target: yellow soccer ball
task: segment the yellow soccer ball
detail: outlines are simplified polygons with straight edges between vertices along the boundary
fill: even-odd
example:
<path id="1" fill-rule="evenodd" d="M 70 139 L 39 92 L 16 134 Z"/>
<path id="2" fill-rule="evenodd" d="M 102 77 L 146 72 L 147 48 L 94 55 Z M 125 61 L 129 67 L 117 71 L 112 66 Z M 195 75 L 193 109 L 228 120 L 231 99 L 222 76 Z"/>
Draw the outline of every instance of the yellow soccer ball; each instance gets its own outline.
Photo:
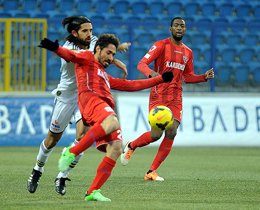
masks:
<path id="1" fill-rule="evenodd" d="M 168 107 L 161 105 L 155 107 L 150 111 L 149 116 L 149 122 L 152 128 L 157 129 L 155 130 L 161 131 L 166 130 L 170 128 L 174 120 L 173 115 L 171 111 Z"/>

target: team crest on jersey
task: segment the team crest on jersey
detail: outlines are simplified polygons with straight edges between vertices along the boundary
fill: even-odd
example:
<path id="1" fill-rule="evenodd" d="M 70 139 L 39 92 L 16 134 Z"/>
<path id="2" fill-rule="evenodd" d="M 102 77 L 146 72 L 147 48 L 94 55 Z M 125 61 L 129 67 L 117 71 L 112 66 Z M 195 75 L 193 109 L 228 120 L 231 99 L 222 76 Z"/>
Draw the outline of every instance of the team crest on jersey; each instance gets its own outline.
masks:
<path id="1" fill-rule="evenodd" d="M 150 52 L 151 52 L 157 48 L 154 44 L 149 51 Z"/>
<path id="2" fill-rule="evenodd" d="M 186 63 L 188 59 L 187 56 L 183 56 L 184 63 Z"/>

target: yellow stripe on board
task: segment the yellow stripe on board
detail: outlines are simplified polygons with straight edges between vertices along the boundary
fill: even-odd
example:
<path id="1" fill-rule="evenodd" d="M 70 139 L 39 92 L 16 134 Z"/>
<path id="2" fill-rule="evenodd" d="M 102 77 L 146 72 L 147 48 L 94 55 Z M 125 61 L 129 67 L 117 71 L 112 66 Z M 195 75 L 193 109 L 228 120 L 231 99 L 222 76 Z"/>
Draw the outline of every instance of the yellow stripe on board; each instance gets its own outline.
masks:
<path id="1" fill-rule="evenodd" d="M 4 43 L 4 50 L 0 52 L 0 66 L 3 67 L 3 75 L 1 72 L 0 82 L 4 84 L 0 84 L 0 91 L 46 91 L 46 51 L 38 47 L 40 40 L 47 36 L 47 20 L 43 19 L 34 19 L 4 18 L 0 18 L 0 29 L 4 28 L 6 30 L 0 30 L 0 40 L 2 40 L 1 45 Z M 4 78 L 1 76 L 4 75 Z"/>
<path id="2" fill-rule="evenodd" d="M 11 77 L 10 69 L 11 63 L 11 29 L 11 25 L 12 25 L 11 21 L 7 20 L 5 23 L 4 38 L 4 54 L 2 54 L 4 59 L 4 90 L 6 91 L 10 91 L 11 89 L 10 85 Z M 1 23 L 1 19 L 0 21 Z"/>
<path id="3" fill-rule="evenodd" d="M 12 83 L 14 87 L 17 85 L 17 42 L 14 42 L 13 55 L 13 79 L 12 77 L 13 82 L 14 83 Z M 14 40 L 17 40 L 18 30 L 15 30 L 14 33 Z M 15 23 L 15 26 L 13 27 L 17 28 L 18 24 L 19 23 Z"/>

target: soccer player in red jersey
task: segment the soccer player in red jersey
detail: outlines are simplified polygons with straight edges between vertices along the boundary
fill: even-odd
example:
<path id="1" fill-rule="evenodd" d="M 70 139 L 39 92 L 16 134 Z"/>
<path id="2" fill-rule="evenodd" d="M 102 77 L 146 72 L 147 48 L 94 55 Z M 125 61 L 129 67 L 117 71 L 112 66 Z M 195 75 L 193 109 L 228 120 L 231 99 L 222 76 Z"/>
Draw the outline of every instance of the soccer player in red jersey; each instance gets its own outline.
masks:
<path id="1" fill-rule="evenodd" d="M 61 138 L 65 129 L 70 122 L 72 117 L 74 118 L 76 126 L 76 138 L 72 143 L 72 145 L 76 145 L 85 134 L 89 128 L 83 125 L 81 114 L 77 102 L 77 86 L 75 74 L 75 64 L 61 59 L 61 65 L 60 69 L 61 73 L 60 81 L 56 88 L 52 92 L 55 98 L 54 106 L 52 112 L 49 130 L 47 137 L 41 142 L 35 165 L 31 173 L 27 182 L 27 188 L 30 193 L 34 193 L 37 189 L 40 179 L 44 171 L 44 167 L 55 146 Z M 72 50 L 87 50 L 93 53 L 96 42 L 98 38 L 92 34 L 93 27 L 91 21 L 87 18 L 83 16 L 71 16 L 63 19 L 62 24 L 69 34 L 66 38 L 66 43 L 62 46 Z M 71 164 L 65 172 L 59 172 L 54 182 L 56 193 L 64 196 L 66 192 L 66 186 L 65 182 L 70 180 L 67 176 L 80 160 L 84 153 L 78 155 L 74 162 Z M 119 60 L 115 59 L 114 58 L 113 63 L 123 70 L 126 78 L 127 74 L 127 70 L 126 65 Z M 121 43 L 117 50 L 126 52 L 131 43 Z"/>
<path id="2" fill-rule="evenodd" d="M 184 19 L 180 17 L 176 17 L 171 20 L 171 25 L 169 29 L 172 36 L 164 40 L 157 41 L 139 63 L 137 69 L 148 77 L 154 77 L 159 75 L 166 71 L 172 71 L 174 74 L 174 79 L 169 83 L 160 84 L 152 88 L 150 94 L 149 111 L 156 106 L 163 105 L 171 109 L 174 116 L 174 120 L 173 124 L 169 129 L 165 131 L 165 136 L 160 146 L 157 154 L 150 168 L 145 175 L 145 180 L 164 181 L 164 178 L 160 177 L 156 172 L 157 169 L 170 153 L 174 139 L 177 133 L 177 129 L 181 123 L 182 113 L 182 78 L 185 83 L 194 83 L 207 82 L 207 80 L 214 78 L 214 74 L 213 69 L 208 70 L 204 75 L 194 75 L 193 66 L 193 51 L 182 42 L 182 38 L 186 32 L 186 23 Z M 151 131 L 143 134 L 138 138 L 132 142 L 128 141 L 126 143 L 122 154 L 121 155 L 121 162 L 123 165 L 127 165 L 131 156 L 136 148 L 145 146 L 158 140 L 162 135 L 164 131 L 158 131 L 152 128 Z M 147 66 L 154 61 L 154 70 L 152 70 Z"/>
<path id="3" fill-rule="evenodd" d="M 172 81 L 174 74 L 170 71 L 166 72 L 154 78 L 143 80 L 134 80 L 130 81 L 125 79 L 116 79 L 106 73 L 105 68 L 109 66 L 112 62 L 116 53 L 117 48 L 119 44 L 119 40 L 112 35 L 106 34 L 102 34 L 98 39 L 94 49 L 94 55 L 88 51 L 72 51 L 63 47 L 59 46 L 58 41 L 54 42 L 46 38 L 42 40 L 39 46 L 55 52 L 59 56 L 68 61 L 76 63 L 75 71 L 78 88 L 78 101 L 79 107 L 82 117 L 83 123 L 92 127 L 79 142 L 78 144 L 73 147 L 64 148 L 63 153 L 59 161 L 59 169 L 64 172 L 67 168 L 75 159 L 80 153 L 87 149 L 95 142 L 97 149 L 107 153 L 97 170 L 96 176 L 88 191 L 86 193 L 85 200 L 90 201 L 112 201 L 104 196 L 99 192 L 101 187 L 109 177 L 116 163 L 117 158 L 121 155 L 122 141 L 121 128 L 116 113 L 114 112 L 115 104 L 110 89 L 125 91 L 135 91 L 144 89 L 166 82 Z"/>

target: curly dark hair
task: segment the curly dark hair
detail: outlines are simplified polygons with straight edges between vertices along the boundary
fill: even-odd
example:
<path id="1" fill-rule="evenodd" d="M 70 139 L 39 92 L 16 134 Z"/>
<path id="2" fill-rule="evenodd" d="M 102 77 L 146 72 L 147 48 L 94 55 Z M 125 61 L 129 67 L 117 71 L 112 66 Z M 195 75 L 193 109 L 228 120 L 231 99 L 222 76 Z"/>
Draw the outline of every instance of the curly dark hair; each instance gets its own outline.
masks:
<path id="1" fill-rule="evenodd" d="M 94 55 L 96 52 L 96 47 L 99 46 L 101 50 L 108 46 L 110 44 L 116 45 L 115 46 L 117 49 L 120 43 L 119 39 L 114 36 L 116 35 L 112 34 L 103 34 L 101 35 L 100 35 L 96 43 L 94 50 Z"/>
<path id="2" fill-rule="evenodd" d="M 83 16 L 69 16 L 71 17 L 67 17 L 62 20 L 62 24 L 65 29 L 66 24 L 67 26 L 67 31 L 71 34 L 64 39 L 69 41 L 75 44 L 76 44 L 77 38 L 72 35 L 71 33 L 73 30 L 78 31 L 83 23 L 91 23 L 91 22 L 87 17 Z"/>

